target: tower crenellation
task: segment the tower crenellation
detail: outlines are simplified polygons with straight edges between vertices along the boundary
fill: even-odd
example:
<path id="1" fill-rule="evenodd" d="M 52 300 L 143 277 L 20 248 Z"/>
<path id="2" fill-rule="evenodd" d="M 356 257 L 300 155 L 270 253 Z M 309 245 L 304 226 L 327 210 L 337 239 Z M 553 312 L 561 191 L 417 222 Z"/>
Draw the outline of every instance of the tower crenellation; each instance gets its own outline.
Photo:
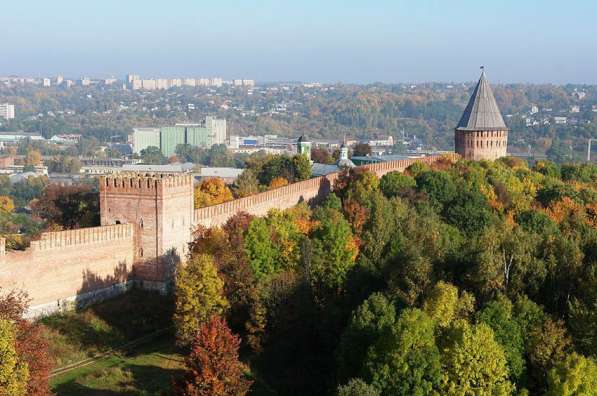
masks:
<path id="1" fill-rule="evenodd" d="M 177 253 L 182 257 L 186 254 L 187 245 L 190 240 L 193 215 L 193 177 L 189 174 L 171 174 L 132 173 L 103 176 L 100 180 L 100 216 L 102 225 L 123 224 L 135 224 L 136 261 L 151 261 L 159 258 L 172 249 L 176 249 Z"/>

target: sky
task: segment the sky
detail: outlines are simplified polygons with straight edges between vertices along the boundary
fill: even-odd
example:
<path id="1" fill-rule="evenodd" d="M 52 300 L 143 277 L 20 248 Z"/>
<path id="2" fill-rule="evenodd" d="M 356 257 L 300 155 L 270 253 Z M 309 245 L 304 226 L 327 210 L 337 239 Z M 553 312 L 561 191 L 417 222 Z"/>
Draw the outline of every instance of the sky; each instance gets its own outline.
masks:
<path id="1" fill-rule="evenodd" d="M 347 83 L 449 81 L 471 81 L 478 78 L 479 66 L 484 65 L 489 79 L 496 83 L 597 83 L 597 0 L 266 0 L 260 1 L 204 0 L 0 0 L 0 75 L 47 76 L 62 74 L 70 78 L 84 76 L 121 78 L 129 72 L 146 77 L 213 77 L 254 79 L 261 82 L 296 81 L 342 82 Z"/>

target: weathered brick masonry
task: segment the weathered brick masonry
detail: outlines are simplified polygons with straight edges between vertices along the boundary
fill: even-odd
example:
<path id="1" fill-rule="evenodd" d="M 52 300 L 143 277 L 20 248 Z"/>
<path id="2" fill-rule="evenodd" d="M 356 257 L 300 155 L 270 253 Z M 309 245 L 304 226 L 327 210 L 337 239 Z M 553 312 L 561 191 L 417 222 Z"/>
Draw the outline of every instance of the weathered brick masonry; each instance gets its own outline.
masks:
<path id="1" fill-rule="evenodd" d="M 258 216 L 265 215 L 271 209 L 286 209 L 300 202 L 326 197 L 339 174 L 334 173 L 210 207 L 193 210 L 193 181 L 190 175 L 119 175 L 100 178 L 100 197 L 101 227 L 42 234 L 41 239 L 33 242 L 28 250 L 5 252 L 4 239 L 0 238 L 0 287 L 6 290 L 19 289 L 26 291 L 32 299 L 31 315 L 49 312 L 68 306 L 69 302 L 84 303 L 111 296 L 125 290 L 134 282 L 149 288 L 162 288 L 167 272 L 164 257 L 173 251 L 184 258 L 193 228 L 198 225 L 217 226 L 224 224 L 231 216 L 242 211 Z M 426 158 L 394 161 L 362 166 L 380 176 L 391 171 L 402 171 L 415 162 L 433 163 L 444 156 L 431 156 Z M 459 157 L 455 154 L 449 154 L 453 160 Z"/>
<path id="2" fill-rule="evenodd" d="M 26 291 L 31 299 L 31 315 L 36 315 L 57 310 L 74 302 L 79 304 L 116 294 L 128 287 L 129 281 L 128 275 L 132 269 L 134 257 L 134 231 L 132 223 L 117 225 L 56 232 L 44 233 L 40 240 L 32 242 L 30 247 L 25 251 L 5 251 L 4 239 L 0 239 L 0 286 L 6 290 L 17 289 Z"/>

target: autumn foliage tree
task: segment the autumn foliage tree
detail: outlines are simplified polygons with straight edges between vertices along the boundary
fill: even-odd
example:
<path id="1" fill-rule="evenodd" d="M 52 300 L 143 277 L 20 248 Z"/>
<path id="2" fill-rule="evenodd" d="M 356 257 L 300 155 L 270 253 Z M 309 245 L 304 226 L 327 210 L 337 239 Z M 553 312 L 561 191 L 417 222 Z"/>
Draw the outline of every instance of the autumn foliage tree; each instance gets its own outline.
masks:
<path id="1" fill-rule="evenodd" d="M 26 295 L 14 291 L 6 293 L 0 288 L 0 321 L 5 320 L 13 324 L 15 340 L 15 348 L 18 359 L 27 366 L 26 393 L 22 393 L 31 396 L 41 396 L 50 395 L 49 385 L 48 380 L 50 371 L 53 365 L 53 361 L 49 355 L 47 342 L 43 335 L 42 326 L 38 323 L 25 320 L 23 316 L 28 307 L 28 300 Z"/>
<path id="2" fill-rule="evenodd" d="M 0 211 L 2 212 L 9 213 L 13 212 L 14 208 L 15 208 L 14 201 L 9 196 L 3 195 L 1 196 L 0 197 Z"/>
<path id="3" fill-rule="evenodd" d="M 0 319 L 0 395 L 5 396 L 25 396 L 26 394 L 28 375 L 28 365 L 17 355 L 15 343 L 16 345 L 15 327 L 12 322 L 4 319 Z"/>
<path id="4" fill-rule="evenodd" d="M 31 207 L 34 215 L 47 221 L 50 227 L 55 227 L 69 229 L 84 227 L 90 227 L 99 225 L 99 197 L 96 191 L 89 185 L 83 184 L 68 186 L 64 186 L 56 184 L 50 184 L 44 190 L 40 198 L 32 202 Z"/>
<path id="5" fill-rule="evenodd" d="M 194 207 L 197 208 L 219 204 L 234 199 L 231 190 L 226 185 L 222 179 L 218 178 L 210 178 L 204 180 L 195 188 L 194 201 Z"/>
<path id="6" fill-rule="evenodd" d="M 251 387 L 252 381 L 246 378 L 248 369 L 239 359 L 238 351 L 240 344 L 240 338 L 232 333 L 223 318 L 218 316 L 213 316 L 200 326 L 193 340 L 190 354 L 186 359 L 186 375 L 174 386 L 174 394 L 183 396 L 239 396 L 246 395 Z"/>
<path id="7" fill-rule="evenodd" d="M 273 179 L 272 179 L 269 185 L 269 189 L 273 189 L 281 187 L 288 185 L 288 180 L 282 177 L 277 177 Z"/>
<path id="8" fill-rule="evenodd" d="M 174 320 L 176 326 L 178 343 L 182 345 L 188 345 L 192 340 L 197 330 L 213 315 L 220 315 L 230 306 L 223 294 L 223 282 L 219 277 L 212 256 L 201 254 L 193 257 L 177 274 L 176 283 L 175 302 L 176 306 Z"/>

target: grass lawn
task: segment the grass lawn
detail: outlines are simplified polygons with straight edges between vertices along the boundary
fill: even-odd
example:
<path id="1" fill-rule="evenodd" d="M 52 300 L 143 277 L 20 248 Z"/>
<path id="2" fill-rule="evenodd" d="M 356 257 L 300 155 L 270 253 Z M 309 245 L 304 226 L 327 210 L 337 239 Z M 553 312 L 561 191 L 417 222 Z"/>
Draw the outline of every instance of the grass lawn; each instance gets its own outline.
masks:
<path id="1" fill-rule="evenodd" d="M 180 374 L 182 366 L 182 357 L 176 352 L 172 330 L 172 299 L 153 292 L 134 290 L 116 298 L 89 307 L 82 310 L 55 314 L 41 319 L 49 346 L 50 353 L 56 363 L 56 369 L 105 353 L 109 355 L 88 365 L 57 375 L 50 380 L 53 391 L 58 395 L 158 395 L 168 392 L 173 376 Z M 124 345 L 157 332 L 161 334 L 134 346 Z"/>
<path id="2" fill-rule="evenodd" d="M 169 394 L 172 378 L 181 374 L 183 365 L 183 357 L 176 352 L 171 336 L 160 339 L 154 340 L 149 344 L 141 346 L 133 353 L 107 357 L 91 364 L 51 378 L 51 386 L 57 396 L 84 395 L 154 395 Z"/>
<path id="3" fill-rule="evenodd" d="M 50 378 L 51 389 L 57 396 L 136 395 L 169 395 L 173 378 L 183 374 L 183 358 L 175 346 L 172 328 L 172 299 L 152 292 L 134 290 L 126 294 L 79 311 L 55 314 L 41 319 L 49 345 L 50 353 L 55 360 L 57 369 L 106 353 L 107 355 L 90 364 L 67 371 Z M 272 396 L 277 394 L 261 377 L 256 367 L 252 367 L 253 384 L 251 394 L 257 396 Z M 147 336 L 146 342 L 127 347 L 123 345 Z M 250 361 L 250 356 L 243 356 L 245 361 Z M 158 331 L 158 336 L 150 336 Z"/>

